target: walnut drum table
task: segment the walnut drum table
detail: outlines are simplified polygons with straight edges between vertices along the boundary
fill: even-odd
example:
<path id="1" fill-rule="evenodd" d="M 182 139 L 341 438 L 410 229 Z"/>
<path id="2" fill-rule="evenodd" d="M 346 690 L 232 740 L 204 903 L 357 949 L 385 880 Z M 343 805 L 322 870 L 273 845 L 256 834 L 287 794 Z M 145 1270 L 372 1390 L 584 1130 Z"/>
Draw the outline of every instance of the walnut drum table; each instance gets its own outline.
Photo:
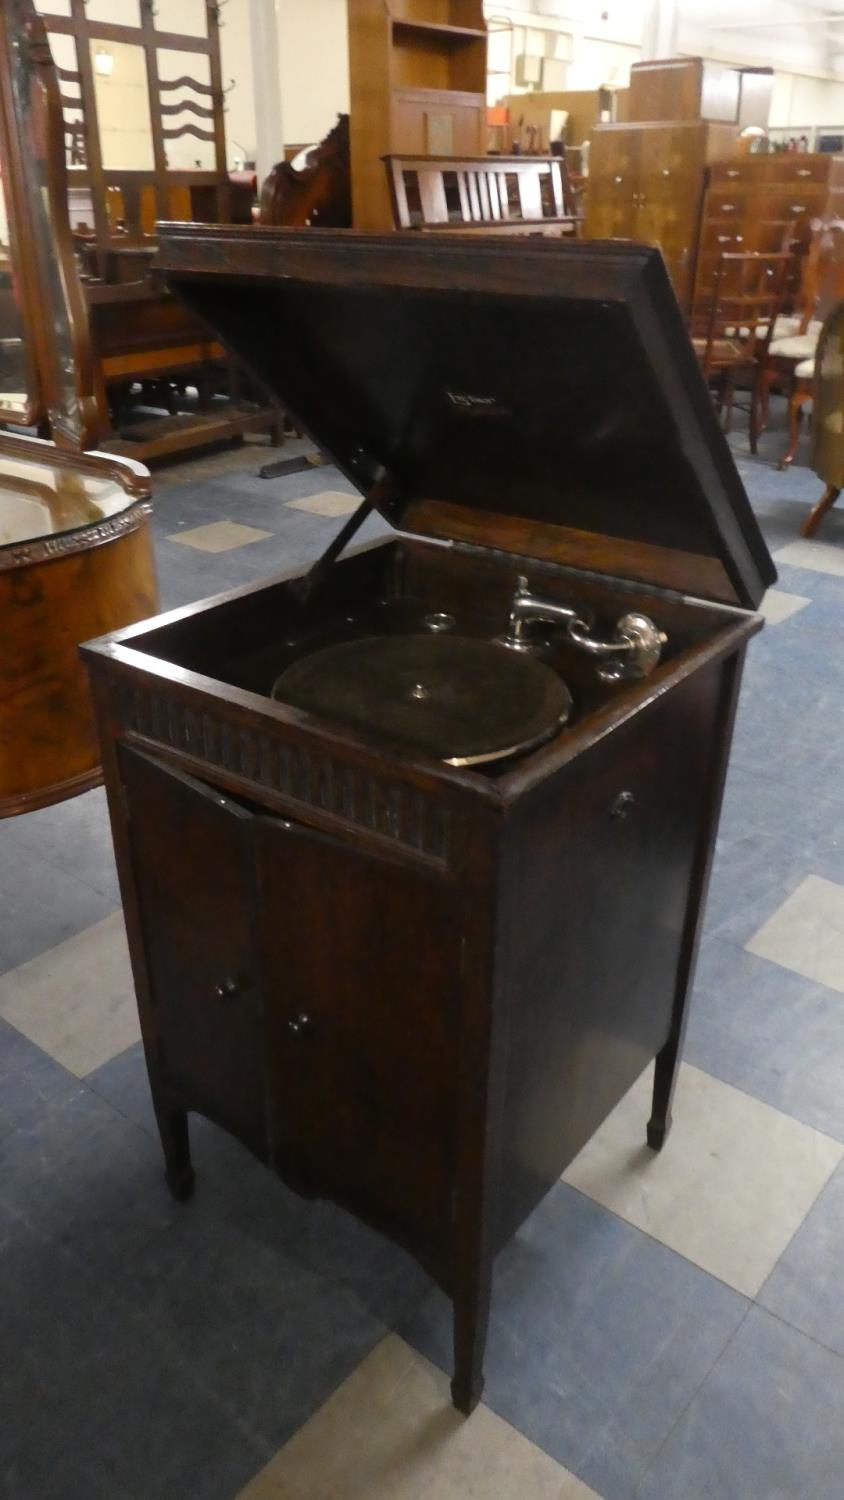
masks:
<path id="1" fill-rule="evenodd" d="M 102 778 L 88 682 L 77 652 L 79 641 L 144 617 L 157 607 L 147 474 L 140 466 L 93 455 L 68 453 L 40 440 L 2 435 L 0 443 L 0 817 L 20 813 L 69 797 L 96 784 Z"/>

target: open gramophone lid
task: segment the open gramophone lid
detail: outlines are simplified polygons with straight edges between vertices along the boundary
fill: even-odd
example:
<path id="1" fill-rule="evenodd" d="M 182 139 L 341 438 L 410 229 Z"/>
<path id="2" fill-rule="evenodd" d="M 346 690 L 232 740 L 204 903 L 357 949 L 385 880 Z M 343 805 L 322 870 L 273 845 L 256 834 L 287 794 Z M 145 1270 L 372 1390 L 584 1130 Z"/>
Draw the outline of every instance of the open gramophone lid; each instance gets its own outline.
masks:
<path id="1" fill-rule="evenodd" d="M 276 679 L 272 697 L 355 729 L 378 732 L 455 766 L 478 764 L 522 753 L 553 735 L 570 715 L 571 697 L 564 683 L 550 667 L 531 657 L 516 654 L 497 642 L 450 635 L 400 635 L 360 639 L 324 648 L 292 664 Z"/>

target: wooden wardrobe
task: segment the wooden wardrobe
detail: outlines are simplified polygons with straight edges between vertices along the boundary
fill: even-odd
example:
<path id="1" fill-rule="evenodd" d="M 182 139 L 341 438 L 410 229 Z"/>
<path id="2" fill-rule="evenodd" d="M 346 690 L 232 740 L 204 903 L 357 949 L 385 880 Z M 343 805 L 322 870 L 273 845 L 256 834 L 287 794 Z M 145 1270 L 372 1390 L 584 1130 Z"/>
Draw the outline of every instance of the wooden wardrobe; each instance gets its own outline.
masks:
<path id="1" fill-rule="evenodd" d="M 682 307 L 688 309 L 692 300 L 707 164 L 730 154 L 736 135 L 735 126 L 694 121 L 660 121 L 629 124 L 611 124 L 596 126 L 590 146 L 590 171 L 587 190 L 584 232 L 586 238 L 622 238 L 660 246 L 674 287 Z"/>

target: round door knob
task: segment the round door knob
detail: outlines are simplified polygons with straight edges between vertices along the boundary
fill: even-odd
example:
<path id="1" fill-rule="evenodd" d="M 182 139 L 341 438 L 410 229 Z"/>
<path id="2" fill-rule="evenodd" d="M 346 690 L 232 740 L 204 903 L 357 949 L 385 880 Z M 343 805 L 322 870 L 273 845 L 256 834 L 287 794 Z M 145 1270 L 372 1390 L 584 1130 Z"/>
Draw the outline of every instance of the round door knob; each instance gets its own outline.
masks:
<path id="1" fill-rule="evenodd" d="M 214 994 L 217 999 L 222 1000 L 227 1000 L 232 998 L 238 993 L 238 986 L 235 980 L 228 978 L 214 986 Z"/>
<path id="2" fill-rule="evenodd" d="M 290 1018 L 287 1023 L 288 1029 L 291 1034 L 296 1037 L 302 1037 L 309 1034 L 313 1028 L 312 1018 L 305 1013 L 300 1012 L 297 1016 Z"/>
<path id="3" fill-rule="evenodd" d="M 635 796 L 631 790 L 624 790 L 616 796 L 610 808 L 610 816 L 614 819 L 621 820 L 627 818 L 635 805 Z"/>

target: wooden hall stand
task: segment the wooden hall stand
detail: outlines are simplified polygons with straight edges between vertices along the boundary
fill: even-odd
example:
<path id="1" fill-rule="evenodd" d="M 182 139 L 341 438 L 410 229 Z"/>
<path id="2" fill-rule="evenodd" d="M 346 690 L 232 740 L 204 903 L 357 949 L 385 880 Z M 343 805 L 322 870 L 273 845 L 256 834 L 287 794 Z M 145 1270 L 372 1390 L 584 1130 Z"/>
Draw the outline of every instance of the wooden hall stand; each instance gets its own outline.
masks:
<path id="1" fill-rule="evenodd" d="M 280 434 L 279 415 L 265 397 L 242 399 L 245 387 L 220 344 L 159 285 L 151 272 L 157 218 L 228 220 L 230 214 L 219 37 L 219 8 L 215 0 L 191 0 L 201 24 L 185 34 L 167 23 L 189 13 L 171 0 L 112 0 L 107 19 L 84 0 L 8 0 L 11 34 L 25 39 L 34 65 L 43 72 L 56 118 L 50 123 L 50 173 L 65 179 L 54 205 L 61 268 L 58 274 L 80 280 L 82 294 L 74 300 L 80 337 L 90 345 L 91 398 L 86 444 L 146 461 L 259 430 Z M 0 58 L 0 89 L 8 89 L 8 68 Z M 114 76 L 97 71 L 102 57 L 112 65 Z M 138 386 L 146 411 L 136 416 Z"/>
<path id="2" fill-rule="evenodd" d="M 454 1403 L 469 1413 L 480 1398 L 494 1259 L 645 1067 L 657 1058 L 649 1143 L 658 1150 L 666 1138 L 745 649 L 763 620 L 753 611 L 775 575 L 701 378 L 659 253 L 645 248 L 545 240 L 169 226 L 161 232 L 161 268 L 173 285 L 239 349 L 365 498 L 309 575 L 270 579 L 136 626 L 84 648 L 94 690 L 146 1057 L 171 1191 L 191 1194 L 188 1111 L 212 1117 L 305 1196 L 329 1196 L 406 1247 L 454 1301 Z M 391 539 L 338 556 L 375 507 L 399 529 Z M 340 697 L 313 701 L 333 679 Z M 485 739 L 465 742 L 480 717 Z"/>
<path id="3" fill-rule="evenodd" d="M 0 98 L 0 153 L 4 162 L 24 162 L 27 170 L 9 173 L 3 184 L 9 258 L 13 268 L 5 310 L 7 336 L 0 372 L 0 421 L 52 429 L 61 445 L 21 436 L 0 435 L 0 817 L 27 811 L 81 792 L 102 779 L 90 698 L 76 644 L 91 634 L 139 619 L 157 607 L 147 471 L 135 462 L 82 451 L 91 409 L 91 386 L 86 344 L 76 338 L 78 283 L 56 277 L 55 211 L 64 207 L 51 174 L 48 127 L 52 116 L 40 69 L 32 66 L 26 44 L 10 47 L 8 11 L 0 10 L 0 52 L 10 61 L 17 108 L 10 111 L 7 92 Z"/>

